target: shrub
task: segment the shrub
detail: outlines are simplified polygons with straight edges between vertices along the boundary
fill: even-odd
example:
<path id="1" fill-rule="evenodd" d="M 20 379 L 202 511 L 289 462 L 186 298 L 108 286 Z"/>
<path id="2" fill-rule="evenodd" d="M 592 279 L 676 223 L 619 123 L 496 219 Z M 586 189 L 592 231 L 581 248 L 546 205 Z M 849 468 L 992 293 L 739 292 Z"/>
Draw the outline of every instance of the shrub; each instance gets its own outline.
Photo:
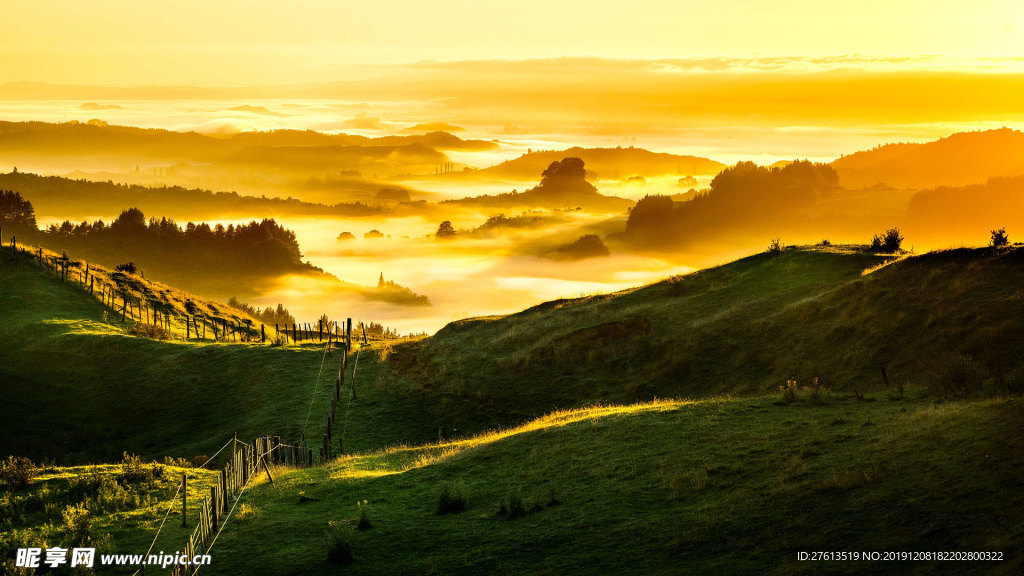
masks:
<path id="1" fill-rule="evenodd" d="M 518 487 L 510 487 L 501 503 L 499 510 L 499 515 L 507 517 L 509 519 L 517 519 L 523 517 L 527 514 L 527 509 L 522 497 L 521 493 Z"/>
<path id="2" fill-rule="evenodd" d="M 154 475 L 153 471 L 144 465 L 142 459 L 138 456 L 124 451 L 122 461 L 119 465 L 120 472 L 119 479 L 124 482 L 129 483 L 145 481 L 149 481 L 153 479 Z"/>
<path id="3" fill-rule="evenodd" d="M 990 246 L 994 248 L 1000 248 L 1009 245 L 1009 239 L 1005 227 L 1002 228 L 996 229 L 991 231 L 991 235 Z"/>
<path id="4" fill-rule="evenodd" d="M 239 522 L 246 523 L 254 523 L 258 521 L 262 518 L 262 511 L 257 507 L 248 503 L 243 503 L 239 506 L 235 517 Z"/>
<path id="5" fill-rule="evenodd" d="M 832 244 L 829 239 L 824 239 L 818 244 L 823 247 L 828 247 L 832 246 Z"/>
<path id="6" fill-rule="evenodd" d="M 104 476 L 100 481 L 94 497 L 87 500 L 89 507 L 98 513 L 104 513 L 112 511 L 119 511 L 136 507 L 134 500 L 138 495 L 123 487 L 111 476 Z"/>
<path id="7" fill-rule="evenodd" d="M 781 238 L 774 238 L 769 244 L 767 251 L 768 254 L 775 255 L 781 254 L 784 251 L 785 245 L 781 242 Z"/>
<path id="8" fill-rule="evenodd" d="M 442 514 L 459 513 L 466 509 L 467 503 L 464 495 L 461 486 L 452 482 L 444 482 L 441 486 L 438 502 L 437 514 Z"/>
<path id="9" fill-rule="evenodd" d="M 871 250 L 875 252 L 884 253 L 895 253 L 900 251 L 904 238 L 898 228 L 894 227 L 881 234 L 876 234 L 873 238 L 871 244 Z"/>
<path id="10" fill-rule="evenodd" d="M 816 403 L 820 403 L 823 399 L 828 390 L 821 381 L 819 377 L 813 377 L 810 385 L 804 388 L 808 391 L 811 400 Z"/>
<path id="11" fill-rule="evenodd" d="M 986 372 L 983 366 L 969 356 L 961 353 L 954 353 L 947 357 L 944 361 L 940 363 L 930 381 L 930 386 L 933 392 L 939 394 L 944 398 L 964 398 L 982 389 L 986 376 Z"/>
<path id="12" fill-rule="evenodd" d="M 778 387 L 782 393 L 782 398 L 783 402 L 790 403 L 796 401 L 796 393 L 798 381 L 792 378 L 787 380 L 785 384 Z"/>
<path id="13" fill-rule="evenodd" d="M 76 544 L 83 544 L 88 543 L 91 538 L 91 520 L 90 513 L 82 503 L 67 506 L 62 513 L 63 526 L 64 530 Z"/>
<path id="14" fill-rule="evenodd" d="M 128 262 L 126 263 L 120 264 L 115 267 L 115 271 L 130 274 L 135 274 L 137 271 L 137 266 L 132 262 Z"/>
<path id="15" fill-rule="evenodd" d="M 28 486 L 36 476 L 37 469 L 30 459 L 25 457 L 21 457 L 9 456 L 7 460 L 0 463 L 0 477 L 5 483 L 10 491 L 20 490 Z"/>
<path id="16" fill-rule="evenodd" d="M 327 527 L 327 538 L 328 544 L 327 561 L 334 564 L 346 564 L 352 562 L 354 559 L 353 551 L 356 534 L 352 527 L 345 523 L 337 521 L 329 521 Z"/>
<path id="17" fill-rule="evenodd" d="M 368 500 L 364 500 L 360 502 L 357 501 L 360 512 L 356 527 L 360 531 L 372 529 L 373 525 L 369 513 Z"/>
<path id="18" fill-rule="evenodd" d="M 169 332 L 161 326 L 143 323 L 139 322 L 124 329 L 126 333 L 133 336 L 161 340 L 169 340 L 171 336 Z"/>
<path id="19" fill-rule="evenodd" d="M 181 468 L 187 468 L 192 466 L 187 459 L 182 457 L 177 457 L 165 456 L 163 462 L 164 466 L 173 466 Z"/>

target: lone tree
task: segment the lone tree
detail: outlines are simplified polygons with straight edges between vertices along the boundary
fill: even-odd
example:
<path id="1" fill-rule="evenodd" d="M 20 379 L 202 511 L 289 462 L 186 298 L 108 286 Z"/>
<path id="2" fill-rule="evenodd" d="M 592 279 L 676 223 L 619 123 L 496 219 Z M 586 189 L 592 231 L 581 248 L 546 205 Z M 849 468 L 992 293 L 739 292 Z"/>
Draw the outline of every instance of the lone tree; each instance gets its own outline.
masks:
<path id="1" fill-rule="evenodd" d="M 991 231 L 991 247 L 996 248 L 1000 248 L 1009 245 L 1009 239 L 1005 227 L 997 229 Z"/>
<path id="2" fill-rule="evenodd" d="M 456 232 L 450 221 L 441 222 L 435 235 L 436 238 L 451 238 L 455 236 Z"/>

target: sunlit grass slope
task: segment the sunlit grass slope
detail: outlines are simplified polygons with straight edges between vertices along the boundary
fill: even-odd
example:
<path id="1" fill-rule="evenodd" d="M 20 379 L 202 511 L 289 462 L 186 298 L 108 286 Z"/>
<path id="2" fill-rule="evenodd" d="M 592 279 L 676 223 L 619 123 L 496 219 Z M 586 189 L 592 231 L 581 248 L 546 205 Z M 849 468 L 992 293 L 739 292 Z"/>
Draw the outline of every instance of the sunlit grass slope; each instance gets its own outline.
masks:
<path id="1" fill-rule="evenodd" d="M 632 402 L 658 397 L 766 393 L 793 377 L 805 384 L 815 377 L 834 390 L 873 390 L 885 386 L 880 371 L 885 366 L 893 386 L 923 384 L 952 352 L 970 355 L 994 380 L 1020 379 L 1024 350 L 1024 250 L 959 249 L 898 259 L 872 254 L 859 247 L 788 248 L 782 255 L 759 254 L 719 267 L 614 294 L 550 302 L 510 316 L 456 321 L 422 342 L 395 348 L 388 360 L 398 378 L 449 395 L 454 406 L 483 407 L 489 414 L 504 413 L 508 423 L 555 408 L 597 401 Z M 451 426 L 461 426 L 459 410 L 448 412 Z"/>
<path id="2" fill-rule="evenodd" d="M 0 497 L 0 570 L 7 574 L 22 574 L 15 566 L 16 550 L 21 547 L 72 547 L 85 545 L 98 548 L 101 554 L 109 553 L 142 554 L 148 550 L 168 510 L 172 510 L 154 545 L 153 554 L 165 550 L 178 550 L 194 528 L 202 499 L 209 495 L 209 489 L 217 480 L 216 471 L 171 465 L 144 464 L 127 477 L 121 464 L 65 467 L 43 467 L 28 488 L 4 492 Z M 180 495 L 177 491 L 183 474 L 189 474 L 187 507 L 191 526 L 182 527 Z M 64 513 L 77 506 L 85 507 L 89 525 L 68 523 Z M 134 569 L 121 568 L 120 573 L 130 574 Z"/>
<path id="3" fill-rule="evenodd" d="M 747 574 L 894 573 L 1018 573 L 1024 565 L 1024 531 L 1017 515 L 1024 501 L 1019 488 L 1024 465 L 1024 444 L 1017 433 L 1024 409 L 1019 398 L 937 404 L 927 399 L 865 402 L 846 397 L 781 404 L 772 397 L 659 402 L 622 407 L 608 406 L 556 414 L 520 427 L 445 444 L 396 448 L 342 458 L 326 469 L 295 471 L 248 492 L 245 501 L 257 512 L 224 532 L 214 554 L 219 573 L 330 574 Z M 1002 563 L 799 563 L 796 552 L 814 550 L 999 550 L 1006 555 Z M 327 522 L 356 523 L 364 500 L 373 528 L 353 533 L 354 562 L 343 567 L 327 563 Z M 462 513 L 438 515 L 438 499 L 443 483 L 459 485 L 468 505 Z M 509 491 L 520 493 L 528 513 L 517 520 L 498 514 Z"/>
<path id="4" fill-rule="evenodd" d="M 242 439 L 270 433 L 297 440 L 310 413 L 306 435 L 318 447 L 340 358 L 337 352 L 325 359 L 322 346 L 195 342 L 178 339 L 163 341 L 130 336 L 127 324 L 78 287 L 67 285 L 5 249 L 0 251 L 0 403 L 0 456 L 13 454 L 65 463 L 117 460 L 124 449 L 150 457 L 169 455 L 188 458 L 212 452 L 237 431 Z M 421 408 L 422 394 L 404 394 L 400 403 L 375 387 L 360 395 L 361 421 L 352 431 L 352 445 L 365 448 L 399 440 L 424 441 L 437 431 L 408 416 Z M 361 360 L 359 379 L 375 378 L 375 363 Z M 380 424 L 395 421 L 401 424 L 387 428 Z M 319 393 L 312 399 L 319 374 Z"/>

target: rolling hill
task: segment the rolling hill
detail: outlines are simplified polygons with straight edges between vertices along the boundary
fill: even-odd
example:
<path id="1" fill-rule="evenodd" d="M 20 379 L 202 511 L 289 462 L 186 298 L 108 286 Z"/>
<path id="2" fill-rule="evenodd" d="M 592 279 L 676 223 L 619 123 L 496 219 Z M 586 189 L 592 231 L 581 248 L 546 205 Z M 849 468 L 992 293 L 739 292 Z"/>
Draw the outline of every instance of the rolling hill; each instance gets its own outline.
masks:
<path id="1" fill-rule="evenodd" d="M 308 422 L 307 438 L 320 438 L 329 395 L 310 396 L 317 382 L 322 390 L 337 371 L 337 354 L 326 359 L 322 344 L 281 345 L 214 340 L 212 327 L 204 340 L 184 340 L 185 328 L 181 320 L 187 299 L 193 303 L 197 315 L 215 320 L 242 321 L 250 318 L 240 311 L 142 278 L 123 278 L 122 288 L 135 296 L 158 303 L 175 317 L 167 341 L 138 336 L 150 331 L 134 329 L 145 323 L 126 321 L 101 303 L 95 296 L 40 269 L 23 253 L 14 254 L 0 247 L 0 384 L 5 402 L 0 403 L 0 455 L 15 454 L 64 463 L 115 461 L 125 449 L 149 458 L 207 456 L 236 431 L 244 438 L 267 433 L 297 438 L 310 411 L 317 416 Z M 352 446 L 380 446 L 387 440 L 424 441 L 437 429 L 390 412 L 394 409 L 419 409 L 423 395 L 413 393 L 400 402 L 391 401 L 387 392 L 370 391 L 366 401 L 379 403 L 380 423 L 371 419 L 353 427 Z M 105 283 L 118 280 L 118 276 L 92 264 L 90 271 Z M 363 362 L 359 378 L 376 378 L 374 363 Z M 378 436 L 384 429 L 382 422 L 394 419 L 407 422 L 409 426 L 387 427 L 387 439 Z"/>
<path id="2" fill-rule="evenodd" d="M 577 407 L 590 402 L 635 402 L 667 397 L 705 397 L 722 394 L 767 394 L 792 377 L 805 386 L 817 377 L 827 388 L 849 392 L 883 389 L 882 367 L 894 385 L 920 386 L 950 370 L 949 363 L 964 360 L 980 382 L 1022 390 L 1024 314 L 1020 287 L 1024 285 L 1024 250 L 960 249 L 899 258 L 865 252 L 863 247 L 788 248 L 782 255 L 758 254 L 718 267 L 619 293 L 548 302 L 510 316 L 467 319 L 451 323 L 431 338 L 397 347 L 389 353 L 389 367 L 414 388 L 450 396 L 447 426 L 467 428 L 480 410 L 492 416 L 494 424 L 510 424 L 555 408 Z"/>
<path id="3" fill-rule="evenodd" d="M 685 572 L 733 574 L 905 573 L 1016 574 L 1022 567 L 1024 532 L 1019 521 L 1024 445 L 1017 432 L 1024 417 L 1021 325 L 1024 248 L 966 249 L 893 257 L 849 247 L 790 248 L 615 294 L 548 302 L 511 316 L 462 320 L 421 341 L 377 343 L 359 351 L 358 397 L 347 403 L 344 431 L 346 454 L 317 468 L 273 470 L 272 485 L 262 473 L 243 495 L 213 552 L 220 574 L 444 573 L 449 574 L 675 574 Z M 323 355 L 311 347 L 157 341 L 129 336 L 86 295 L 9 256 L 0 262 L 0 377 L 7 400 L 0 412 L 0 439 L 16 438 L 18 450 L 52 455 L 53 445 L 79 447 L 59 456 L 115 460 L 121 448 L 156 456 L 208 454 L 233 433 L 298 432 Z M 104 536 L 103 549 L 139 553 L 148 545 L 168 508 L 182 463 L 153 464 L 150 484 L 128 484 L 115 467 L 45 467 L 37 480 L 0 503 L 9 518 L 0 546 L 5 552 L 34 539 L 65 543 L 73 535 L 61 522 L 63 507 L 82 500 L 92 507 L 90 531 Z M 843 563 L 798 561 L 797 553 L 824 550 L 867 552 L 1001 552 L 1001 562 L 865 561 Z M 354 557 L 343 567 L 326 560 L 334 539 Z M 158 540 L 164 551 L 181 545 L 185 533 L 175 527 Z M 194 499 L 214 480 L 200 473 L 192 485 Z M 442 492 L 449 494 L 445 514 L 439 513 Z M 108 504 L 118 489 L 130 498 Z"/>
<path id="4" fill-rule="evenodd" d="M 1024 175 L 1024 132 L 1007 128 L 995 130 L 954 134 L 928 143 L 907 143 L 889 144 L 870 150 L 847 155 L 832 162 L 840 177 L 840 184 L 850 188 L 862 188 L 880 184 L 901 188 L 931 188 L 941 186 L 960 186 L 982 183 L 993 177 L 1015 176 Z"/>
<path id="5" fill-rule="evenodd" d="M 552 163 L 567 157 L 579 157 L 588 165 L 588 171 L 598 178 L 621 179 L 633 176 L 649 177 L 677 175 L 681 176 L 714 175 L 727 166 L 719 162 L 701 157 L 654 152 L 641 148 L 591 148 L 573 147 L 569 149 L 531 152 L 488 168 L 472 172 L 472 174 L 514 179 L 532 179 Z"/>

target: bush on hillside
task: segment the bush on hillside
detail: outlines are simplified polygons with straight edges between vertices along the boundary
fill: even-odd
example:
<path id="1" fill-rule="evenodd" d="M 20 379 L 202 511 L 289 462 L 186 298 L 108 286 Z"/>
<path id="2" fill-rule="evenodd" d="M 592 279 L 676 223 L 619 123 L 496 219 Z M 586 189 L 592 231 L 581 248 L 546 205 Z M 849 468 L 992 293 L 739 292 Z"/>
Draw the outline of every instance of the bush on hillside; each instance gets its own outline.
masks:
<path id="1" fill-rule="evenodd" d="M 65 509 L 62 514 L 63 527 L 65 531 L 75 544 L 80 545 L 88 544 L 92 537 L 91 531 L 92 523 L 90 512 L 82 503 L 72 505 L 68 505 Z"/>
<path id="2" fill-rule="evenodd" d="M 368 501 L 364 499 L 363 501 L 357 502 L 360 512 L 356 527 L 359 530 L 367 530 L 372 528 L 373 526 L 369 511 Z"/>
<path id="3" fill-rule="evenodd" d="M 1009 245 L 1009 239 L 1005 227 L 1004 227 L 990 231 L 991 235 L 990 246 L 994 248 L 1000 248 Z"/>
<path id="4" fill-rule="evenodd" d="M 20 490 L 28 486 L 36 476 L 37 468 L 29 458 L 21 457 L 9 456 L 7 460 L 0 463 L 0 479 L 2 479 L 10 491 Z"/>
<path id="5" fill-rule="evenodd" d="M 904 237 L 897 227 L 893 227 L 880 234 L 876 234 L 873 238 L 871 244 L 871 250 L 875 252 L 884 253 L 895 253 L 900 251 Z"/>
<path id="6" fill-rule="evenodd" d="M 158 325 L 149 324 L 140 322 L 127 327 L 124 331 L 131 336 L 161 340 L 169 340 L 171 336 L 167 330 Z"/>
<path id="7" fill-rule="evenodd" d="M 119 480 L 126 483 L 145 482 L 151 482 L 153 479 L 161 476 L 163 471 L 160 467 L 155 465 L 151 467 L 146 466 L 141 458 L 137 455 L 123 452 L 122 462 L 119 465 Z"/>
<path id="8" fill-rule="evenodd" d="M 126 263 L 120 264 L 115 267 L 115 271 L 130 274 L 135 274 L 137 271 L 137 266 L 132 262 L 128 262 Z"/>
<path id="9" fill-rule="evenodd" d="M 517 519 L 523 517 L 527 514 L 527 508 L 522 496 L 520 489 L 514 486 L 509 488 L 500 505 L 498 514 L 511 520 Z"/>
<path id="10" fill-rule="evenodd" d="M 461 486 L 452 482 L 444 482 L 441 486 L 438 502 L 437 514 L 446 514 L 462 512 L 468 506 L 464 495 Z"/>
<path id="11" fill-rule="evenodd" d="M 327 527 L 327 542 L 328 546 L 327 561 L 334 564 L 348 564 L 354 560 L 353 548 L 356 537 L 356 532 L 349 524 L 337 521 L 329 521 Z"/>
<path id="12" fill-rule="evenodd" d="M 931 390 L 944 398 L 959 399 L 965 398 L 982 390 L 987 374 L 985 368 L 970 356 L 960 353 L 953 353 L 939 364 L 929 381 Z"/>

